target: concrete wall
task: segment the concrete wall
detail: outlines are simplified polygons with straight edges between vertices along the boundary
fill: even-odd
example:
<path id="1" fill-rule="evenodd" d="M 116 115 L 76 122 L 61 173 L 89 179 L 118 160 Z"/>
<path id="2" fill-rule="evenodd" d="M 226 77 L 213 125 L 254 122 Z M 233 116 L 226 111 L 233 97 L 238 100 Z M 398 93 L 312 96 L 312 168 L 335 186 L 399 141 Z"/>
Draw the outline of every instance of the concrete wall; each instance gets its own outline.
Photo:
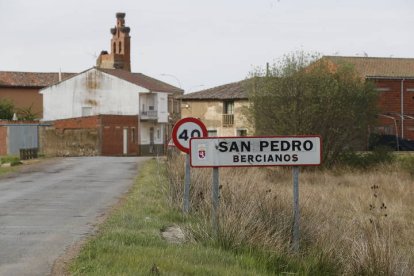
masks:
<path id="1" fill-rule="evenodd" d="M 138 116 L 99 115 L 101 116 L 93 116 L 69 119 L 55 121 L 51 127 L 43 127 L 39 133 L 40 138 L 41 152 L 46 155 L 51 156 L 89 156 L 102 155 L 119 156 L 124 155 L 124 131 L 126 135 L 127 147 L 127 151 L 125 155 L 139 155 L 138 138 Z"/>
<path id="2" fill-rule="evenodd" d="M 139 114 L 139 93 L 148 93 L 147 89 L 138 86 L 95 69 L 91 69 L 72 78 L 42 90 L 43 96 L 44 121 L 97 115 L 101 114 L 122 115 L 135 115 Z"/>
<path id="3" fill-rule="evenodd" d="M 249 127 L 247 120 L 244 114 L 244 108 L 248 106 L 248 100 L 234 100 L 234 125 L 230 127 L 225 127 L 222 123 L 223 105 L 223 101 L 216 100 L 202 101 L 198 101 L 194 100 L 190 101 L 183 100 L 181 106 L 181 112 L 182 118 L 189 117 L 193 117 L 201 119 L 206 126 L 208 130 L 217 130 L 217 136 L 237 136 L 237 129 L 247 129 L 248 135 L 252 135 L 253 131 L 251 127 Z"/>
<path id="4" fill-rule="evenodd" d="M 48 156 L 95 156 L 101 154 L 101 145 L 100 120 L 98 116 L 94 116 L 92 117 L 78 118 L 66 120 L 61 120 L 53 122 L 53 126 L 40 127 L 39 134 L 40 152 Z"/>
<path id="5" fill-rule="evenodd" d="M 100 134 L 98 129 L 70 129 L 58 130 L 51 126 L 46 127 L 40 127 L 39 132 L 40 152 L 48 156 L 93 156 L 100 155 L 99 140 Z"/>

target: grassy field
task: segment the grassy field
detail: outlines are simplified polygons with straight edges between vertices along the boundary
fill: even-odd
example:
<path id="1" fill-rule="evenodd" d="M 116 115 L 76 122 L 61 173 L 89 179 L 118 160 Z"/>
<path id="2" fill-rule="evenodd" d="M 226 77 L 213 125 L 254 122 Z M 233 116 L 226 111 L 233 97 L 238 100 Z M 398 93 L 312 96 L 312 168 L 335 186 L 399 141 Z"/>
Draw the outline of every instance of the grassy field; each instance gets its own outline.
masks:
<path id="1" fill-rule="evenodd" d="M 153 160 L 146 164 L 124 204 L 102 225 L 97 236 L 90 240 L 70 268 L 72 275 L 413 275 L 414 241 L 414 181 L 413 158 L 400 157 L 391 163 L 373 166 L 366 166 L 362 169 L 341 168 L 327 170 L 311 169 L 302 170 L 300 176 L 301 237 L 299 254 L 291 251 L 292 207 L 292 174 L 290 168 L 268 168 L 220 169 L 220 197 L 219 232 L 217 238 L 212 234 L 210 222 L 211 198 L 211 169 L 192 169 L 191 210 L 189 216 L 182 216 L 180 210 L 182 205 L 184 166 L 184 159 L 179 155 L 166 163 Z M 184 231 L 186 238 L 184 243 L 172 244 L 161 237 L 161 231 L 172 225 L 177 225 Z"/>
<path id="2" fill-rule="evenodd" d="M 195 223 L 195 218 L 183 217 L 180 211 L 169 205 L 167 198 L 168 186 L 164 171 L 165 166 L 152 159 L 143 167 L 137 180 L 122 206 L 113 213 L 110 217 L 100 228 L 98 234 L 89 241 L 83 248 L 79 256 L 70 267 L 70 275 L 208 275 L 268 275 L 267 270 L 263 265 L 262 260 L 252 253 L 246 252 L 236 253 L 205 242 L 197 242 L 191 238 L 187 238 L 185 242 L 180 244 L 167 242 L 161 235 L 161 230 L 173 225 L 179 225 L 184 228 L 192 223 Z"/>
<path id="3" fill-rule="evenodd" d="M 292 256 L 291 245 L 292 213 L 292 171 L 288 168 L 250 168 L 220 169 L 221 196 L 220 201 L 220 231 L 217 243 L 223 248 L 234 251 L 250 249 L 271 256 L 266 264 L 268 270 L 275 274 L 290 272 L 299 275 L 413 275 L 414 221 L 414 158 L 401 156 L 389 163 L 363 167 L 366 169 L 345 168 L 327 169 L 303 169 L 300 176 L 301 238 L 301 249 L 298 255 Z M 192 197 L 193 215 L 204 218 L 204 222 L 190 225 L 189 231 L 199 240 L 211 239 L 208 229 L 211 204 L 211 169 L 197 169 L 192 171 Z M 177 160 L 168 162 L 171 187 L 170 194 L 172 202 L 179 202 L 182 196 L 180 187 L 183 176 L 182 161 L 180 156 Z M 373 156 L 367 156 L 370 161 Z"/>

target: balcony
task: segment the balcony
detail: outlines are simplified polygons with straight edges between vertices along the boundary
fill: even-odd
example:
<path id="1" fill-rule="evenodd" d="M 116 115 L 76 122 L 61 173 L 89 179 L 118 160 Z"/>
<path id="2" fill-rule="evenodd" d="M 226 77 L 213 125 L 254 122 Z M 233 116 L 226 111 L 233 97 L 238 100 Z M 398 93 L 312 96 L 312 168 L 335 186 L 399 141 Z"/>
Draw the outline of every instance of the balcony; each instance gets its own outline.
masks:
<path id="1" fill-rule="evenodd" d="M 141 120 L 157 120 L 158 116 L 157 114 L 157 110 L 145 110 L 140 112 L 140 116 Z"/>
<path id="2" fill-rule="evenodd" d="M 222 126 L 225 127 L 232 127 L 234 124 L 234 114 L 222 114 Z"/>

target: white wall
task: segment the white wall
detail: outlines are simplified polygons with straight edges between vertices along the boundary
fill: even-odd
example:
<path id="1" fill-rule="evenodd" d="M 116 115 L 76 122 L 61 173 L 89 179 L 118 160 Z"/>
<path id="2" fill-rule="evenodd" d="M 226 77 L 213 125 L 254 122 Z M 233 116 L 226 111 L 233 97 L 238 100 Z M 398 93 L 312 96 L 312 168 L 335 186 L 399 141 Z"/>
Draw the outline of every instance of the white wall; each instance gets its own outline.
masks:
<path id="1" fill-rule="evenodd" d="M 86 107 L 90 107 L 90 115 L 108 114 L 115 115 L 135 115 L 139 114 L 140 103 L 139 102 L 139 93 L 148 93 L 148 90 L 108 74 L 102 72 L 94 68 L 92 68 L 72 78 L 47 88 L 41 91 L 43 95 L 43 120 L 52 120 L 78 117 L 82 117 L 82 108 Z"/>
<path id="2" fill-rule="evenodd" d="M 158 113 L 158 122 L 161 123 L 168 123 L 168 94 L 166 93 L 156 93 L 157 95 Z"/>
<path id="3" fill-rule="evenodd" d="M 154 144 L 163 144 L 164 142 L 164 138 L 165 132 L 164 134 L 165 129 L 165 125 L 163 124 L 155 124 L 151 122 L 141 122 L 140 125 L 140 145 L 149 145 L 150 143 L 150 128 L 153 127 L 154 129 Z M 160 134 L 160 136 L 158 139 L 157 134 L 158 130 Z"/>

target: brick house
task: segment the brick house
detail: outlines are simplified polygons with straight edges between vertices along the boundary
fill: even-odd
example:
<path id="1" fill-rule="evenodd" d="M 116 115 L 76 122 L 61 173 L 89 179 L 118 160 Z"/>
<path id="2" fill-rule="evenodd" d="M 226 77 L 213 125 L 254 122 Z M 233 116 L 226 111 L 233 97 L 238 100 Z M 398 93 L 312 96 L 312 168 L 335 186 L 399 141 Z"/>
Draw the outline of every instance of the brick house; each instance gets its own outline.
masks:
<path id="1" fill-rule="evenodd" d="M 378 123 L 374 131 L 381 134 L 393 135 L 408 140 L 414 140 L 414 58 L 394 58 L 372 57 L 355 57 L 333 56 L 325 56 L 321 59 L 329 62 L 333 69 L 340 64 L 348 64 L 352 65 L 362 78 L 375 84 L 377 90 L 380 94 L 378 103 L 380 112 L 378 115 Z"/>
<path id="2" fill-rule="evenodd" d="M 0 100 L 7 100 L 13 103 L 18 112 L 21 109 L 31 109 L 31 112 L 36 115 L 37 118 L 42 118 L 43 114 L 43 102 L 42 95 L 38 92 L 42 89 L 57 82 L 68 78 L 74 75 L 73 73 L 55 73 L 33 72 L 22 72 L 0 71 Z"/>
<path id="3" fill-rule="evenodd" d="M 378 122 L 374 129 L 376 133 L 391 135 L 408 140 L 414 140 L 414 59 L 408 58 L 353 57 L 335 56 L 325 56 L 320 59 L 326 61 L 333 71 L 339 64 L 348 64 L 354 67 L 363 79 L 374 83 L 379 94 L 379 107 Z M 198 117 L 204 122 L 212 135 L 225 136 L 233 136 L 247 133 L 250 135 L 253 131 L 253 127 L 249 126 L 242 111 L 244 107 L 248 105 L 248 93 L 246 87 L 246 81 L 241 81 L 220 86 L 182 96 L 181 112 L 183 117 Z"/>
<path id="4" fill-rule="evenodd" d="M 206 126 L 208 131 L 209 136 L 244 136 L 253 134 L 253 129 L 249 124 L 245 114 L 245 109 L 248 105 L 248 101 L 247 80 L 231 83 L 181 96 L 181 113 L 182 117 L 193 117 L 200 118 Z"/>

